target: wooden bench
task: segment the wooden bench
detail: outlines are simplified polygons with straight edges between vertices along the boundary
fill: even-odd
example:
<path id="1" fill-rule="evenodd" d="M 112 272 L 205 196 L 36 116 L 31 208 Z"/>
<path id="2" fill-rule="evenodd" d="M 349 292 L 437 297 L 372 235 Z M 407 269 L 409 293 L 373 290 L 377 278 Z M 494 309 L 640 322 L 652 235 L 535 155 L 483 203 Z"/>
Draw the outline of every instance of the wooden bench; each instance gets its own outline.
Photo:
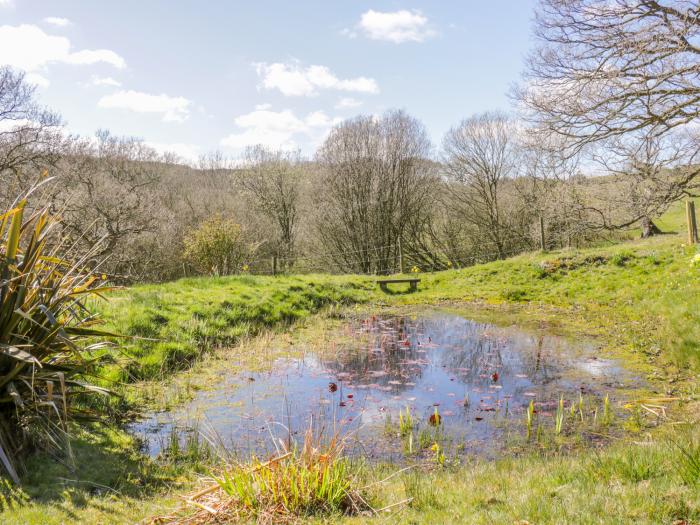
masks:
<path id="1" fill-rule="evenodd" d="M 415 278 L 404 278 L 402 279 L 381 279 L 377 281 L 382 291 L 389 292 L 387 284 L 402 283 L 409 283 L 409 290 L 413 292 L 417 290 L 417 286 L 421 279 Z"/>

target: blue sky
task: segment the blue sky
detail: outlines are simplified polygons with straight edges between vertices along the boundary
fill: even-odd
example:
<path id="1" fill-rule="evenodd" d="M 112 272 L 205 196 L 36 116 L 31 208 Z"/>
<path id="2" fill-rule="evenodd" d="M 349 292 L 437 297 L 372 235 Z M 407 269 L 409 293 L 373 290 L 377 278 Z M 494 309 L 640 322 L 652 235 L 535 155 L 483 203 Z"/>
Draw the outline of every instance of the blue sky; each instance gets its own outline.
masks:
<path id="1" fill-rule="evenodd" d="M 62 114 L 71 132 L 89 136 L 99 129 L 108 129 L 114 133 L 140 137 L 159 148 L 173 150 L 187 158 L 217 149 L 235 157 L 246 144 L 262 142 L 274 147 L 299 148 L 310 155 L 336 121 L 362 113 L 380 113 L 389 108 L 401 108 L 424 121 L 436 147 L 448 128 L 471 114 L 487 110 L 511 108 L 506 92 L 519 79 L 524 57 L 531 44 L 531 22 L 534 0 L 405 2 L 401 1 L 168 1 L 164 0 L 76 1 L 0 0 L 0 62 L 27 71 L 27 78 L 38 84 L 39 99 Z"/>

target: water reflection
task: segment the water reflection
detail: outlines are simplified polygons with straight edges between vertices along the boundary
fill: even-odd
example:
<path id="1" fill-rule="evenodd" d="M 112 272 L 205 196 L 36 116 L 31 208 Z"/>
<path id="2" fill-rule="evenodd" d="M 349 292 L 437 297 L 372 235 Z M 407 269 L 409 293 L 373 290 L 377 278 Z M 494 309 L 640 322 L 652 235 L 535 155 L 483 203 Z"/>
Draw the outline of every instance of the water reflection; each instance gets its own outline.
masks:
<path id="1" fill-rule="evenodd" d="M 395 416 L 408 406 L 417 419 L 426 422 L 437 406 L 442 418 L 445 434 L 456 444 L 480 453 L 492 448 L 510 421 L 522 421 L 524 408 L 534 399 L 543 412 L 555 404 L 561 394 L 583 391 L 603 394 L 616 382 L 629 380 L 629 375 L 609 361 L 595 358 L 595 345 L 583 343 L 574 344 L 558 337 L 480 323 L 442 312 L 430 312 L 420 317 L 372 317 L 348 323 L 329 352 L 305 354 L 303 358 L 278 360 L 267 373 L 224 376 L 221 383 L 210 390 L 199 393 L 192 402 L 169 413 L 156 414 L 135 426 L 134 430 L 145 437 L 150 454 L 158 454 L 163 440 L 173 425 L 187 425 L 196 420 L 230 450 L 234 449 L 244 454 L 272 452 L 275 438 L 288 433 L 302 434 L 312 416 L 327 433 L 340 429 L 354 434 L 352 453 L 390 458 L 400 454 L 395 442 L 382 432 L 387 416 Z"/>

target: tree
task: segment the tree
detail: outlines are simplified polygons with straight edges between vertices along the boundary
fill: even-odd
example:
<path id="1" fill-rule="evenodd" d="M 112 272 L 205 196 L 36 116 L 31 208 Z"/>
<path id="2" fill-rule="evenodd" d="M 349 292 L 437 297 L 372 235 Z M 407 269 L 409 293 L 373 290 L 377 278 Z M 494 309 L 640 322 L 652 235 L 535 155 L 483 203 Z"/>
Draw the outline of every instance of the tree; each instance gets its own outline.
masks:
<path id="1" fill-rule="evenodd" d="M 253 200 L 257 209 L 274 224 L 277 235 L 274 251 L 281 256 L 288 266 L 293 265 L 299 216 L 300 187 L 303 169 L 300 153 L 280 150 L 273 150 L 259 145 L 246 149 L 244 156 L 244 165 L 238 180 L 247 193 Z"/>
<path id="2" fill-rule="evenodd" d="M 493 252 L 500 258 L 505 257 L 509 236 L 506 219 L 503 214 L 503 194 L 506 181 L 515 177 L 519 167 L 519 153 L 516 126 L 507 115 L 500 113 L 484 113 L 464 120 L 446 134 L 443 143 L 443 164 L 447 175 L 452 182 L 451 187 L 455 199 L 460 205 L 460 211 L 465 221 L 477 230 L 481 240 L 480 244 L 490 244 Z"/>
<path id="3" fill-rule="evenodd" d="M 630 133 L 604 141 L 594 158 L 610 175 L 601 180 L 597 191 L 605 194 L 601 200 L 608 209 L 597 213 L 602 219 L 604 227 L 608 229 L 624 228 L 640 223 L 643 238 L 661 233 L 653 221 L 664 213 L 670 205 L 698 187 L 696 179 L 699 170 L 697 166 L 700 153 L 697 137 L 690 133 L 677 131 L 660 136 L 647 132 Z"/>
<path id="4" fill-rule="evenodd" d="M 221 276 L 239 273 L 254 252 L 256 246 L 247 241 L 240 225 L 232 219 L 226 219 L 219 216 L 214 216 L 203 223 L 186 237 L 184 241 L 185 247 L 185 257 L 202 270 L 211 275 Z"/>
<path id="5" fill-rule="evenodd" d="M 590 143 L 639 131 L 657 136 L 694 121 L 700 113 L 700 9 L 696 1 L 684 0 L 540 0 L 535 21 L 535 31 L 539 44 L 529 58 L 524 85 L 514 93 L 528 112 L 527 116 L 542 130 L 559 134 L 569 139 L 571 148 L 575 151 Z"/>
<path id="6" fill-rule="evenodd" d="M 324 172 L 321 183 L 325 193 L 322 198 L 323 206 L 319 214 L 318 229 L 323 244 L 332 261 L 342 270 L 383 274 L 397 271 L 400 243 L 408 222 L 427 213 L 433 194 L 432 189 L 436 179 L 434 165 L 428 159 L 431 147 L 425 128 L 419 121 L 402 111 L 389 111 L 381 117 L 361 116 L 345 121 L 334 128 L 318 152 L 318 159 Z"/>
<path id="7" fill-rule="evenodd" d="M 106 131 L 97 132 L 96 140 L 76 139 L 68 143 L 59 167 L 62 187 L 54 199 L 54 205 L 63 215 L 64 235 L 89 248 L 99 244 L 100 248 L 94 256 L 98 259 L 110 258 L 107 263 L 111 272 L 119 273 L 126 277 L 134 277 L 139 275 L 138 263 L 128 248 L 136 243 L 142 234 L 155 231 L 157 214 L 152 208 L 155 196 L 154 190 L 167 166 L 160 155 L 138 139 L 112 136 Z M 145 253 L 136 259 L 143 260 Z"/>
<path id="8" fill-rule="evenodd" d="M 36 181 L 36 174 L 41 172 L 48 165 L 52 165 L 58 157 L 62 141 L 60 132 L 61 120 L 58 115 L 40 106 L 35 100 L 35 87 L 26 82 L 24 73 L 14 71 L 8 67 L 0 67 L 0 204 L 8 204 L 13 201 L 16 195 L 27 191 Z"/>

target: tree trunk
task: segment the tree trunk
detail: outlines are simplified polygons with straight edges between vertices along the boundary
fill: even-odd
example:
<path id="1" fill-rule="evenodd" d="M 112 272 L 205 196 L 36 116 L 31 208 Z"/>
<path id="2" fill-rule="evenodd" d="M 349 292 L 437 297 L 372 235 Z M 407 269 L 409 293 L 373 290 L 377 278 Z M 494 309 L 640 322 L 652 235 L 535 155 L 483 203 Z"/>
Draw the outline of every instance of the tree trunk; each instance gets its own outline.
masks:
<path id="1" fill-rule="evenodd" d="M 643 217 L 640 222 L 641 222 L 642 233 L 641 234 L 641 238 L 646 238 L 663 233 L 654 223 L 649 217 Z"/>

